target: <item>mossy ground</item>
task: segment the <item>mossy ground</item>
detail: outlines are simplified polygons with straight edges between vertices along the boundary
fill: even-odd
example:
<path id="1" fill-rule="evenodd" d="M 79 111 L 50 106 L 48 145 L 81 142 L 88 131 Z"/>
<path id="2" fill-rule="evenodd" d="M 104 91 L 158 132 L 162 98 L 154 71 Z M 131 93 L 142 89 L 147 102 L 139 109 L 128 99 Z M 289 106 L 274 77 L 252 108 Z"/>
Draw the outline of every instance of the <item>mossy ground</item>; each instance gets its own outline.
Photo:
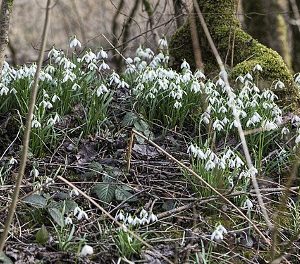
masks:
<path id="1" fill-rule="evenodd" d="M 299 92 L 293 84 L 293 79 L 292 74 L 284 62 L 281 56 L 275 51 L 264 46 L 241 29 L 240 24 L 234 14 L 236 9 L 234 0 L 209 0 L 207 1 L 198 1 L 213 39 L 222 59 L 229 68 L 230 78 L 235 79 L 238 75 L 245 74 L 251 71 L 256 64 L 260 64 L 263 69 L 262 78 L 265 82 L 270 83 L 279 80 L 285 83 L 287 88 L 279 93 L 280 99 L 284 105 L 292 106 L 294 108 L 299 106 Z M 185 59 L 194 69 L 195 66 L 193 50 L 189 24 L 187 22 L 173 35 L 170 45 L 170 54 L 175 60 L 175 66 Z M 197 28 L 199 35 L 202 54 L 206 74 L 210 74 L 214 75 L 218 72 L 218 68 L 216 60 L 210 48 L 203 31 L 198 23 Z"/>

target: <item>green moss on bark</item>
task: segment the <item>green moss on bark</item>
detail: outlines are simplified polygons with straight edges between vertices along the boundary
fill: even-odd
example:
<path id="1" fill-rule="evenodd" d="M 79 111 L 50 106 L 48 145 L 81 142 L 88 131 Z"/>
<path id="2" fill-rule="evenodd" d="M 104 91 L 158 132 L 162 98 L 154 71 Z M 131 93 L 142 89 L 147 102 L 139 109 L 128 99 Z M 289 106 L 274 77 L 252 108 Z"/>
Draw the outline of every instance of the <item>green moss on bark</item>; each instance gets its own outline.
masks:
<path id="1" fill-rule="evenodd" d="M 199 0 L 198 2 L 203 13 L 212 37 L 224 62 L 227 56 L 227 61 L 233 61 L 233 67 L 229 72 L 231 77 L 234 78 L 241 74 L 245 74 L 251 71 L 256 64 L 260 64 L 263 68 L 262 78 L 266 81 L 272 82 L 275 80 L 281 80 L 286 84 L 288 91 L 284 91 L 285 96 L 280 93 L 281 98 L 287 104 L 299 102 L 298 90 L 292 84 L 292 75 L 282 58 L 277 52 L 264 46 L 254 39 L 248 34 L 242 30 L 239 22 L 234 14 L 236 8 L 234 0 Z M 195 65 L 190 30 L 188 23 L 187 21 L 173 36 L 170 43 L 170 54 L 175 60 L 175 65 L 180 63 L 185 58 L 194 69 Z M 198 22 L 197 28 L 200 38 L 203 59 L 206 73 L 214 73 L 218 72 L 218 68 L 216 60 L 212 52 L 201 27 Z M 230 57 L 233 53 L 233 58 Z"/>

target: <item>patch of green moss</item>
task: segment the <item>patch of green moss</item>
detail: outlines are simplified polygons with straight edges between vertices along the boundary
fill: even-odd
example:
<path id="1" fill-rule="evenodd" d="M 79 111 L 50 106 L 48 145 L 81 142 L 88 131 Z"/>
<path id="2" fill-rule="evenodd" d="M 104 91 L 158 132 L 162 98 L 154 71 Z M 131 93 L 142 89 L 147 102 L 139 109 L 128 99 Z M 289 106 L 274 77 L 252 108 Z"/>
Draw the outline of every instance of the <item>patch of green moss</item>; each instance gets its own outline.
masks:
<path id="1" fill-rule="evenodd" d="M 271 81 L 280 80 L 286 84 L 288 91 L 284 96 L 280 98 L 283 101 L 287 100 L 286 104 L 294 103 L 299 101 L 299 95 L 298 91 L 292 84 L 292 75 L 282 58 L 277 52 L 261 44 L 241 29 L 240 24 L 234 14 L 236 9 L 235 0 L 210 0 L 202 1 L 198 0 L 199 5 L 211 34 L 213 40 L 219 52 L 221 57 L 225 63 L 230 64 L 233 60 L 233 68 L 229 71 L 232 79 L 241 74 L 245 74 L 251 71 L 256 64 L 260 64 L 263 69 L 262 78 L 267 81 Z M 170 43 L 170 54 L 175 60 L 174 66 L 179 65 L 184 58 L 194 69 L 195 67 L 194 57 L 189 25 L 187 21 L 173 36 Z M 206 74 L 218 72 L 218 66 L 215 58 L 206 39 L 206 37 L 199 23 L 197 27 L 205 70 Z"/>

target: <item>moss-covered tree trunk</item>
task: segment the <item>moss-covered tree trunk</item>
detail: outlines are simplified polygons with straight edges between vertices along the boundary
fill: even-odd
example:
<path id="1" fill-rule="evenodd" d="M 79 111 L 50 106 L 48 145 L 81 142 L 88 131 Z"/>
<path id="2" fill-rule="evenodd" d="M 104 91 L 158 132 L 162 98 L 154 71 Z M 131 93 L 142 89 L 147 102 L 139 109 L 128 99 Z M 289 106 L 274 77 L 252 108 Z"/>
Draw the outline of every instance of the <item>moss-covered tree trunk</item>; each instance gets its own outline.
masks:
<path id="1" fill-rule="evenodd" d="M 232 68 L 227 70 L 232 78 L 234 78 L 241 74 L 245 74 L 251 71 L 256 64 L 260 64 L 263 69 L 263 77 L 266 82 L 272 82 L 278 80 L 283 81 L 286 85 L 286 89 L 279 93 L 280 98 L 287 104 L 298 102 L 298 91 L 292 84 L 292 75 L 282 58 L 277 52 L 265 46 L 254 39 L 249 34 L 242 30 L 241 26 L 235 14 L 237 6 L 235 0 L 198 0 L 199 5 L 203 13 L 210 32 L 223 61 L 228 62 L 233 62 Z M 178 64 L 185 58 L 190 63 L 192 67 L 195 66 L 190 32 L 188 22 L 186 22 L 173 36 L 170 43 L 170 53 Z M 218 68 L 216 61 L 200 25 L 198 24 L 199 35 L 205 70 L 206 73 L 217 72 Z"/>
<path id="2" fill-rule="evenodd" d="M 293 70 L 296 72 L 300 72 L 300 21 L 299 17 L 300 17 L 299 11 L 300 7 L 300 0 L 293 0 L 295 1 L 290 1 L 290 17 L 292 18 L 293 22 L 291 27 L 292 29 L 292 50 L 293 48 L 292 64 Z M 298 21 L 299 25 L 296 24 Z"/>
<path id="3" fill-rule="evenodd" d="M 9 39 L 8 40 L 9 25 L 11 13 L 12 12 L 13 0 L 2 0 L 0 18 L 0 77 L 1 79 L 3 65 L 5 57 L 5 52 Z"/>
<path id="4" fill-rule="evenodd" d="M 254 1 L 244 0 L 242 2 L 244 11 L 246 15 L 244 16 L 245 30 L 252 36 L 263 44 L 273 49 L 279 53 L 283 58 L 288 67 L 292 69 L 292 48 L 291 41 L 290 26 L 287 21 L 288 21 L 289 2 L 286 0 L 258 0 Z"/>

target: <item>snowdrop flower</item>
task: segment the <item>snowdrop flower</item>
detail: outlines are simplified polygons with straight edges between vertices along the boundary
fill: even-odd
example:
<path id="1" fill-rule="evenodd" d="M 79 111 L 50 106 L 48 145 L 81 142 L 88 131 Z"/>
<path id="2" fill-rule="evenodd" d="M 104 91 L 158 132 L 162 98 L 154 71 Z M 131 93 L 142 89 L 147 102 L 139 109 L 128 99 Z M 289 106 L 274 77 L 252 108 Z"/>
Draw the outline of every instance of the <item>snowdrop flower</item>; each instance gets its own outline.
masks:
<path id="1" fill-rule="evenodd" d="M 34 177 L 38 177 L 39 175 L 39 171 L 35 168 L 33 168 L 30 173 L 31 178 L 33 176 Z"/>
<path id="2" fill-rule="evenodd" d="M 137 226 L 141 224 L 141 220 L 137 217 L 135 217 L 132 222 L 133 227 L 134 226 Z"/>
<path id="3" fill-rule="evenodd" d="M 66 224 L 64 225 L 69 225 L 73 223 L 71 218 L 70 217 L 66 217 L 64 223 Z"/>
<path id="4" fill-rule="evenodd" d="M 94 248 L 88 245 L 84 245 L 81 250 L 80 255 L 80 256 L 85 257 L 89 255 L 92 255 L 94 253 L 93 249 Z"/>
<path id="5" fill-rule="evenodd" d="M 260 64 L 256 64 L 253 69 L 254 72 L 262 72 L 262 68 Z"/>
<path id="6" fill-rule="evenodd" d="M 225 85 L 225 81 L 224 83 L 223 79 L 219 78 L 217 82 L 216 81 L 216 85 L 221 86 L 219 87 L 224 87 Z"/>
<path id="7" fill-rule="evenodd" d="M 47 187 L 51 185 L 53 182 L 54 184 L 54 180 L 52 178 L 48 177 L 47 177 L 45 181 Z"/>
<path id="8" fill-rule="evenodd" d="M 91 62 L 88 64 L 88 69 L 91 71 L 99 69 L 98 68 L 98 67 L 95 63 Z"/>
<path id="9" fill-rule="evenodd" d="M 75 91 L 81 88 L 77 83 L 74 83 L 71 89 L 74 91 Z"/>
<path id="10" fill-rule="evenodd" d="M 120 81 L 117 87 L 117 88 L 121 88 L 119 87 L 124 88 L 129 88 L 129 85 L 123 80 L 121 81 Z"/>
<path id="11" fill-rule="evenodd" d="M 53 106 L 51 102 L 43 100 L 40 104 L 41 105 L 46 109 L 51 109 Z"/>
<path id="12" fill-rule="evenodd" d="M 248 198 L 247 198 L 244 203 L 242 209 L 247 209 L 249 211 L 253 208 L 253 204 L 251 200 Z"/>
<path id="13" fill-rule="evenodd" d="M 51 116 L 47 122 L 47 125 L 52 126 L 56 124 L 56 123 L 60 121 L 60 118 L 58 114 L 56 113 L 54 117 L 52 118 Z"/>
<path id="14" fill-rule="evenodd" d="M 188 69 L 189 70 L 190 69 L 190 65 L 185 61 L 187 60 L 183 60 L 182 64 L 181 65 L 181 69 Z"/>
<path id="15" fill-rule="evenodd" d="M 53 58 L 57 58 L 60 54 L 60 51 L 56 50 L 54 46 L 53 46 L 51 50 L 50 50 L 48 54 L 48 58 L 53 57 Z"/>
<path id="16" fill-rule="evenodd" d="M 74 196 L 79 196 L 79 193 L 77 189 L 72 189 L 70 193 L 70 196 L 71 198 L 74 194 Z"/>
<path id="17" fill-rule="evenodd" d="M 106 64 L 103 60 L 99 67 L 99 71 L 104 70 L 109 70 L 110 68 L 108 64 Z"/>
<path id="18" fill-rule="evenodd" d="M 148 212 L 143 208 L 141 211 L 139 217 L 140 215 L 140 218 L 146 217 L 147 219 L 148 215 Z"/>
<path id="19" fill-rule="evenodd" d="M 5 95 L 7 95 L 9 91 L 9 90 L 4 84 L 0 83 L 0 96 Z"/>
<path id="20" fill-rule="evenodd" d="M 52 99 L 51 100 L 54 104 L 57 100 L 60 101 L 60 99 L 57 95 L 53 95 Z"/>
<path id="21" fill-rule="evenodd" d="M 284 83 L 279 80 L 280 81 L 276 81 L 278 82 L 275 84 L 275 89 L 283 89 L 285 87 Z"/>
<path id="22" fill-rule="evenodd" d="M 221 225 L 219 225 L 213 232 L 211 236 L 211 241 L 218 241 L 223 240 L 224 236 L 223 238 L 223 234 L 227 234 L 227 230 Z"/>
<path id="23" fill-rule="evenodd" d="M 214 121 L 213 125 L 213 129 L 219 131 L 221 131 L 224 127 L 222 121 L 221 121 L 217 119 L 217 120 Z"/>
<path id="24" fill-rule="evenodd" d="M 151 212 L 148 219 L 150 223 L 152 222 L 153 223 L 157 221 L 158 219 L 156 215 Z"/>
<path id="25" fill-rule="evenodd" d="M 73 212 L 75 217 L 81 210 L 78 206 L 76 207 L 75 208 Z"/>
<path id="26" fill-rule="evenodd" d="M 283 127 L 281 131 L 281 134 L 284 135 L 288 134 L 290 132 L 288 128 L 287 127 Z"/>
<path id="27" fill-rule="evenodd" d="M 198 79 L 198 78 L 202 79 L 206 79 L 206 77 L 203 73 L 202 71 L 198 70 L 196 70 L 195 74 L 194 72 L 194 77 Z"/>
<path id="28" fill-rule="evenodd" d="M 253 78 L 251 74 L 249 73 L 247 73 L 244 77 L 244 79 L 246 79 L 250 81 L 253 81 Z"/>
<path id="29" fill-rule="evenodd" d="M 126 218 L 126 222 L 130 225 L 132 224 L 134 219 L 133 219 L 131 215 L 129 214 L 130 215 Z"/>
<path id="30" fill-rule="evenodd" d="M 113 83 L 118 84 L 120 83 L 120 76 L 115 72 L 113 72 L 110 77 L 110 83 L 108 84 L 112 85 Z"/>
<path id="31" fill-rule="evenodd" d="M 168 44 L 166 39 L 165 38 L 161 38 L 158 43 L 159 48 L 162 49 L 166 48 L 167 49 L 168 48 Z"/>
<path id="32" fill-rule="evenodd" d="M 174 108 L 177 109 L 181 108 L 182 106 L 181 102 L 177 101 L 174 103 Z"/>
<path id="33" fill-rule="evenodd" d="M 116 219 L 118 221 L 124 221 L 125 219 L 125 217 L 122 211 L 121 211 L 117 214 Z"/>
<path id="34" fill-rule="evenodd" d="M 41 128 L 41 123 L 37 120 L 35 118 L 32 122 L 32 128 Z"/>
<path id="35" fill-rule="evenodd" d="M 81 43 L 80 42 L 76 37 L 75 35 L 70 42 L 70 48 L 74 48 L 78 46 L 80 49 L 81 47 Z"/>
<path id="36" fill-rule="evenodd" d="M 17 164 L 18 162 L 14 157 L 10 157 L 12 158 L 10 159 L 8 164 L 11 165 Z"/>
<path id="37" fill-rule="evenodd" d="M 107 52 L 102 49 L 104 48 L 101 48 L 97 55 L 97 59 L 107 59 L 108 57 L 108 56 Z"/>
<path id="38" fill-rule="evenodd" d="M 265 121 L 263 126 L 265 130 L 270 131 L 278 128 L 277 124 L 276 124 L 273 122 L 268 120 L 266 121 Z"/>
<path id="39" fill-rule="evenodd" d="M 103 84 L 101 84 L 98 88 L 96 92 L 98 97 L 105 93 L 109 92 L 108 91 L 107 87 Z"/>
<path id="40" fill-rule="evenodd" d="M 198 83 L 200 82 L 194 81 L 193 81 L 191 85 L 191 89 L 190 87 L 191 91 L 192 91 L 196 93 L 200 92 L 201 88 L 200 84 Z"/>
<path id="41" fill-rule="evenodd" d="M 85 60 L 87 64 L 88 63 L 89 63 L 95 60 L 96 60 L 97 57 L 96 56 L 92 51 L 88 51 L 82 58 L 82 60 Z"/>
<path id="42" fill-rule="evenodd" d="M 80 211 L 79 212 L 77 216 L 77 219 L 80 220 L 85 218 L 87 221 L 88 217 L 88 216 L 86 212 L 82 210 Z"/>
<path id="43" fill-rule="evenodd" d="M 235 80 L 235 82 L 239 82 L 238 81 L 242 83 L 244 83 L 244 78 L 242 76 L 238 76 Z"/>

